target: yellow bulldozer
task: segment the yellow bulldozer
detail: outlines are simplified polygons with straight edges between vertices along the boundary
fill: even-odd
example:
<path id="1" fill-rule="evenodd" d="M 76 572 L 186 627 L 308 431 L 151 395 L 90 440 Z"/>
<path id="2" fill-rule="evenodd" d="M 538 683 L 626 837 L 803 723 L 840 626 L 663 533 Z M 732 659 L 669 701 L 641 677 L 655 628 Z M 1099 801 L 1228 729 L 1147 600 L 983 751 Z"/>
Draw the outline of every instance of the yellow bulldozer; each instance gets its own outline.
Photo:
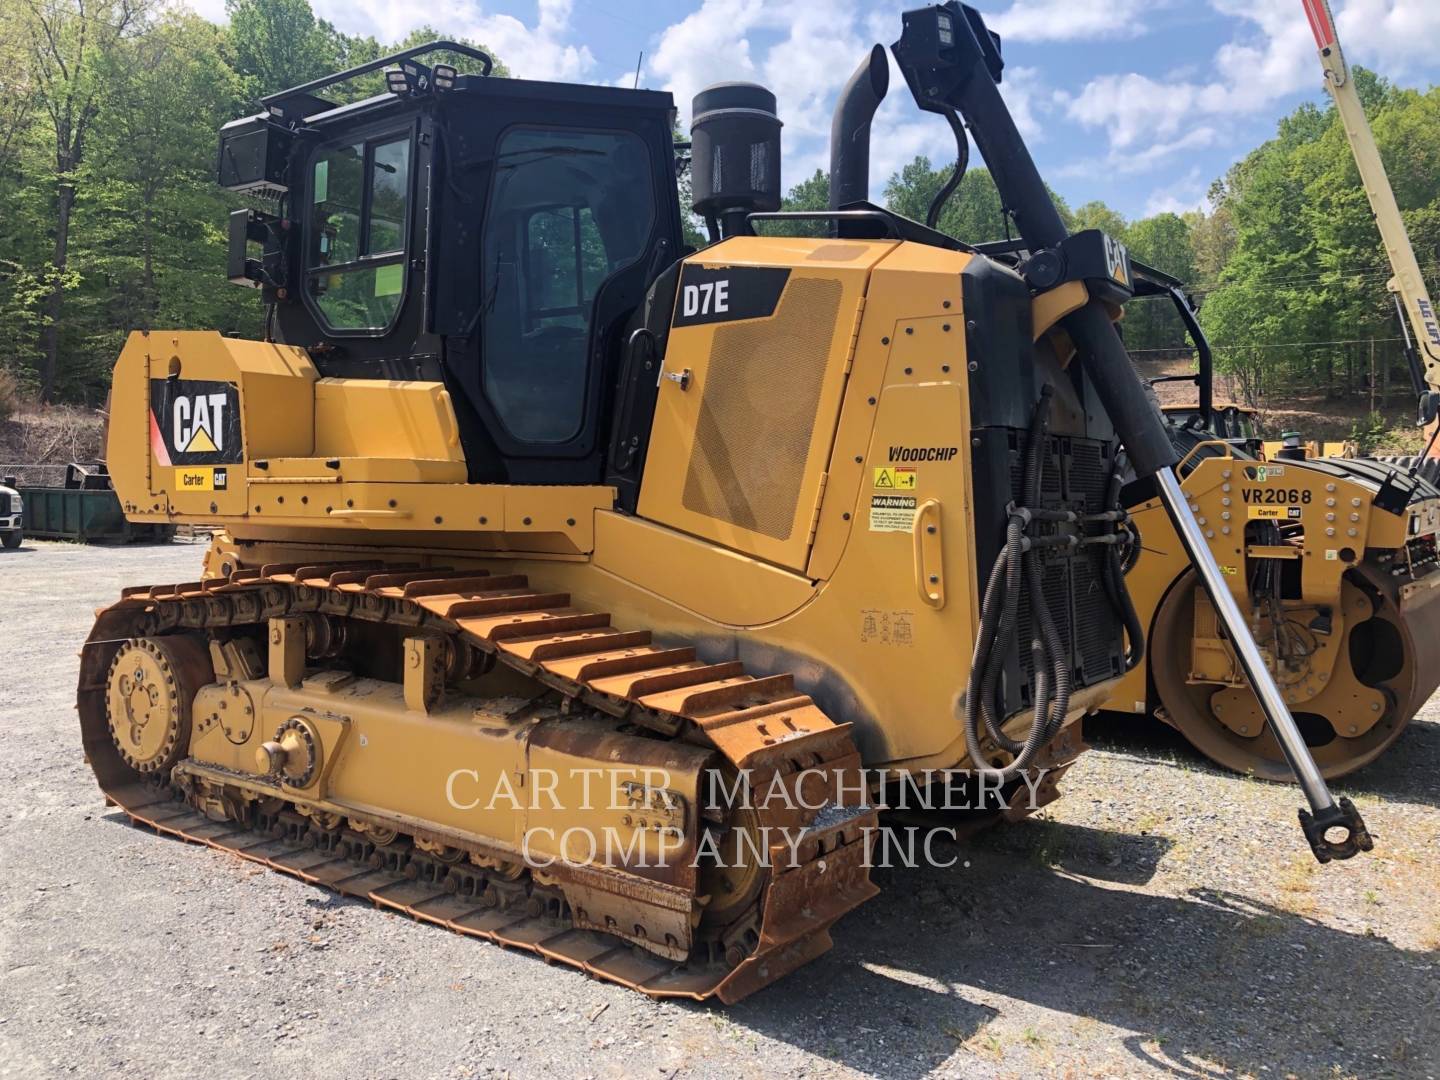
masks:
<path id="1" fill-rule="evenodd" d="M 257 204 L 230 216 L 230 280 L 257 288 L 269 329 L 259 342 L 195 330 L 133 333 L 116 364 L 110 407 L 109 467 L 129 518 L 219 528 L 197 581 L 132 587 L 99 615 L 82 655 L 78 702 L 86 754 L 107 797 L 133 820 L 459 931 L 528 950 L 654 995 L 738 1000 L 824 951 L 833 922 L 873 894 L 868 862 L 878 814 L 896 788 L 970 795 L 979 815 L 1022 814 L 1056 796 L 1055 781 L 1084 749 L 1077 721 L 1106 700 L 1144 645 L 1120 568 L 1134 534 L 1114 495 L 1122 441 L 1135 474 L 1153 484 L 1306 791 L 1300 822 L 1317 859 L 1348 858 L 1372 845 L 1355 807 L 1332 798 L 1246 626 L 1175 473 L 1177 456 L 1113 328 L 1134 283 L 1125 247 L 1096 230 L 1069 236 L 999 94 L 1000 44 L 973 9 L 953 2 L 907 12 L 892 51 L 919 108 L 946 118 L 964 150 L 967 124 L 1031 253 L 1017 268 L 867 201 L 869 123 L 888 86 L 888 55 L 877 45 L 843 88 L 833 121 L 829 212 L 780 214 L 780 123 L 773 94 L 753 84 L 718 84 L 695 98 L 690 156 L 694 201 L 712 241 L 696 252 L 684 245 L 670 94 L 492 78 L 486 55 L 448 41 L 421 46 L 276 94 L 220 132 L 219 182 Z M 383 67 L 386 93 L 339 105 L 325 91 Z M 824 222 L 825 237 L 792 236 L 805 216 Z"/>

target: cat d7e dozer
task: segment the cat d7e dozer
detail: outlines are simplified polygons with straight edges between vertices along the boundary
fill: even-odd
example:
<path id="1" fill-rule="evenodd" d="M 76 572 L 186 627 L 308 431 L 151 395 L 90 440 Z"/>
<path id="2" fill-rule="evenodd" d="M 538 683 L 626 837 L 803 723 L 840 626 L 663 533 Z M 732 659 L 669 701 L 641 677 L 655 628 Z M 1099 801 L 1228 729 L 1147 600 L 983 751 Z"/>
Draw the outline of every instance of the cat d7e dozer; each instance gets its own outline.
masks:
<path id="1" fill-rule="evenodd" d="M 920 107 L 969 126 L 1034 256 L 1020 273 L 865 200 L 870 120 L 888 84 L 888 56 L 878 45 L 849 81 L 835 113 L 829 237 L 754 236 L 757 221 L 782 232 L 776 99 L 759 86 L 721 83 L 695 99 L 692 186 L 714 242 L 684 253 L 669 94 L 489 78 L 489 59 L 448 43 L 417 49 L 267 98 L 265 112 L 222 129 L 220 182 L 273 204 L 232 216 L 231 279 L 258 286 L 270 312 L 267 341 L 158 330 L 131 336 L 114 370 L 108 455 L 117 490 L 132 519 L 219 526 L 201 581 L 130 589 L 100 616 L 83 653 L 79 700 L 86 752 L 107 795 L 133 819 L 458 930 L 527 949 L 658 996 L 741 998 L 825 950 L 832 922 L 874 893 L 866 854 L 879 806 L 896 786 L 980 792 L 975 807 L 1017 814 L 1054 796 L 1054 780 L 1083 749 L 1076 723 L 1140 654 L 1119 569 L 1126 515 L 1111 500 L 1118 442 L 1158 487 L 1306 788 L 1305 833 L 1321 861 L 1370 846 L 1355 808 L 1330 798 L 1179 491 L 1173 451 L 1112 326 L 1132 281 L 1125 249 L 1096 231 L 1068 237 L 998 92 L 999 46 L 973 10 L 954 3 L 909 12 L 893 52 Z M 319 93 L 387 63 L 385 95 L 336 107 Z M 441 47 L 479 66 L 473 75 L 419 59 Z"/>
<path id="2" fill-rule="evenodd" d="M 1440 563 L 1437 559 L 1440 492 L 1423 477 L 1375 459 L 1307 458 L 1301 449 L 1265 461 L 1257 457 L 1258 441 L 1230 428 L 1214 403 L 1212 353 L 1181 283 L 1149 268 L 1136 266 L 1136 296 L 1172 303 L 1195 348 L 1196 373 L 1167 379 L 1194 381 L 1199 394 L 1193 408 L 1166 416 L 1172 440 L 1182 458 L 1183 487 L 1206 537 L 1324 776 L 1337 778 L 1376 759 L 1396 740 L 1440 683 Z M 1128 672 L 1115 687 L 1106 709 L 1158 715 L 1218 764 L 1273 780 L 1290 780 L 1292 773 L 1225 636 L 1150 482 L 1139 480 L 1121 490 L 1138 539 L 1125 578 L 1150 642 L 1148 663 Z"/>

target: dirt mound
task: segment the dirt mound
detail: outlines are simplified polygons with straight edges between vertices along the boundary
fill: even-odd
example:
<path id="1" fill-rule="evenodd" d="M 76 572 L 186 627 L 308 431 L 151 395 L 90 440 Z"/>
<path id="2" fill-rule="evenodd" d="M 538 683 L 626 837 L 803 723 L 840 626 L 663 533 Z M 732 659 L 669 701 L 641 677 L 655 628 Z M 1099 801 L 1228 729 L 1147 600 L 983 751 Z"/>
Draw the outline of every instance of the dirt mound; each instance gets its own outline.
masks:
<path id="1" fill-rule="evenodd" d="M 63 480 L 64 466 L 73 461 L 92 461 L 104 459 L 104 416 L 96 410 L 64 406 L 26 409 L 0 423 L 0 476 L 16 476 L 24 483 L 38 484 L 57 483 Z"/>

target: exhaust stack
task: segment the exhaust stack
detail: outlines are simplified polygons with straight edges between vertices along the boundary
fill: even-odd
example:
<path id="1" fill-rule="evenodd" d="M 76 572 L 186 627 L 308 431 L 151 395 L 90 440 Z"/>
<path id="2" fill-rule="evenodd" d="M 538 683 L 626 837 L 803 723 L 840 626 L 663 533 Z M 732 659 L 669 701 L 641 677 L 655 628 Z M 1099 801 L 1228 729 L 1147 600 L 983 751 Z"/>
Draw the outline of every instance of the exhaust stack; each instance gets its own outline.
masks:
<path id="1" fill-rule="evenodd" d="M 830 147 L 829 208 L 836 211 L 846 204 L 868 200 L 869 174 L 870 125 L 876 111 L 888 90 L 889 64 L 885 48 L 878 43 L 851 76 L 841 93 L 833 115 Z"/>

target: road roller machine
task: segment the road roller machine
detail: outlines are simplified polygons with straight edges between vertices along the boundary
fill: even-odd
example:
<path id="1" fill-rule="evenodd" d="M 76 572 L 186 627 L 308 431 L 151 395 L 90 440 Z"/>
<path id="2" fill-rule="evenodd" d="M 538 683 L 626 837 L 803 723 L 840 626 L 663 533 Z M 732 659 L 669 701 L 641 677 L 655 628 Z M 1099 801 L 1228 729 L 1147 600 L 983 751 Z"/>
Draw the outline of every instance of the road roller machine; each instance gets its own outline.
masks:
<path id="1" fill-rule="evenodd" d="M 1302 451 L 1259 456 L 1254 433 L 1228 424 L 1227 409 L 1213 405 L 1211 352 L 1180 282 L 1141 266 L 1136 293 L 1151 303 L 1172 303 L 1196 350 L 1195 374 L 1166 377 L 1195 383 L 1198 393 L 1193 407 L 1166 411 L 1167 423 L 1182 458 L 1183 489 L 1316 762 L 1330 779 L 1371 763 L 1394 742 L 1440 683 L 1440 571 L 1436 548 L 1440 492 L 1416 470 L 1373 459 L 1312 458 Z M 1126 573 L 1130 592 L 1150 637 L 1149 664 L 1122 677 L 1105 708 L 1160 717 L 1214 762 L 1274 781 L 1293 776 L 1178 541 L 1150 486 L 1139 480 L 1121 491 L 1139 539 Z"/>
<path id="2" fill-rule="evenodd" d="M 1096 230 L 1069 236 L 999 94 L 1000 44 L 973 9 L 953 3 L 908 12 L 892 52 L 918 107 L 972 133 L 1033 256 L 1014 267 L 867 201 L 869 123 L 888 88 L 889 56 L 877 45 L 840 92 L 831 139 L 832 208 L 809 216 L 779 213 L 781 120 L 763 87 L 721 83 L 696 98 L 688 167 L 711 242 L 696 252 L 684 244 L 670 95 L 495 78 L 486 55 L 449 41 L 418 47 L 277 94 L 220 132 L 219 182 L 252 204 L 230 216 L 229 279 L 257 290 L 268 332 L 257 342 L 200 330 L 133 333 L 115 365 L 108 462 L 127 515 L 135 521 L 206 524 L 218 530 L 196 581 L 132 586 L 100 614 L 82 653 L 78 701 L 85 751 L 107 797 L 135 822 L 663 997 L 741 999 L 827 949 L 831 924 L 875 893 L 868 869 L 879 812 L 899 785 L 988 817 L 1019 816 L 1057 796 L 1056 782 L 1084 748 L 1078 723 L 1140 658 L 1143 636 L 1124 588 L 1130 517 L 1116 501 L 1119 444 L 1157 492 L 1305 787 L 1304 836 L 1322 862 L 1370 847 L 1363 820 L 1327 791 L 1178 484 L 1175 452 L 1113 328 L 1133 285 L 1125 248 Z M 383 67 L 386 94 L 335 105 L 334 86 Z"/>

